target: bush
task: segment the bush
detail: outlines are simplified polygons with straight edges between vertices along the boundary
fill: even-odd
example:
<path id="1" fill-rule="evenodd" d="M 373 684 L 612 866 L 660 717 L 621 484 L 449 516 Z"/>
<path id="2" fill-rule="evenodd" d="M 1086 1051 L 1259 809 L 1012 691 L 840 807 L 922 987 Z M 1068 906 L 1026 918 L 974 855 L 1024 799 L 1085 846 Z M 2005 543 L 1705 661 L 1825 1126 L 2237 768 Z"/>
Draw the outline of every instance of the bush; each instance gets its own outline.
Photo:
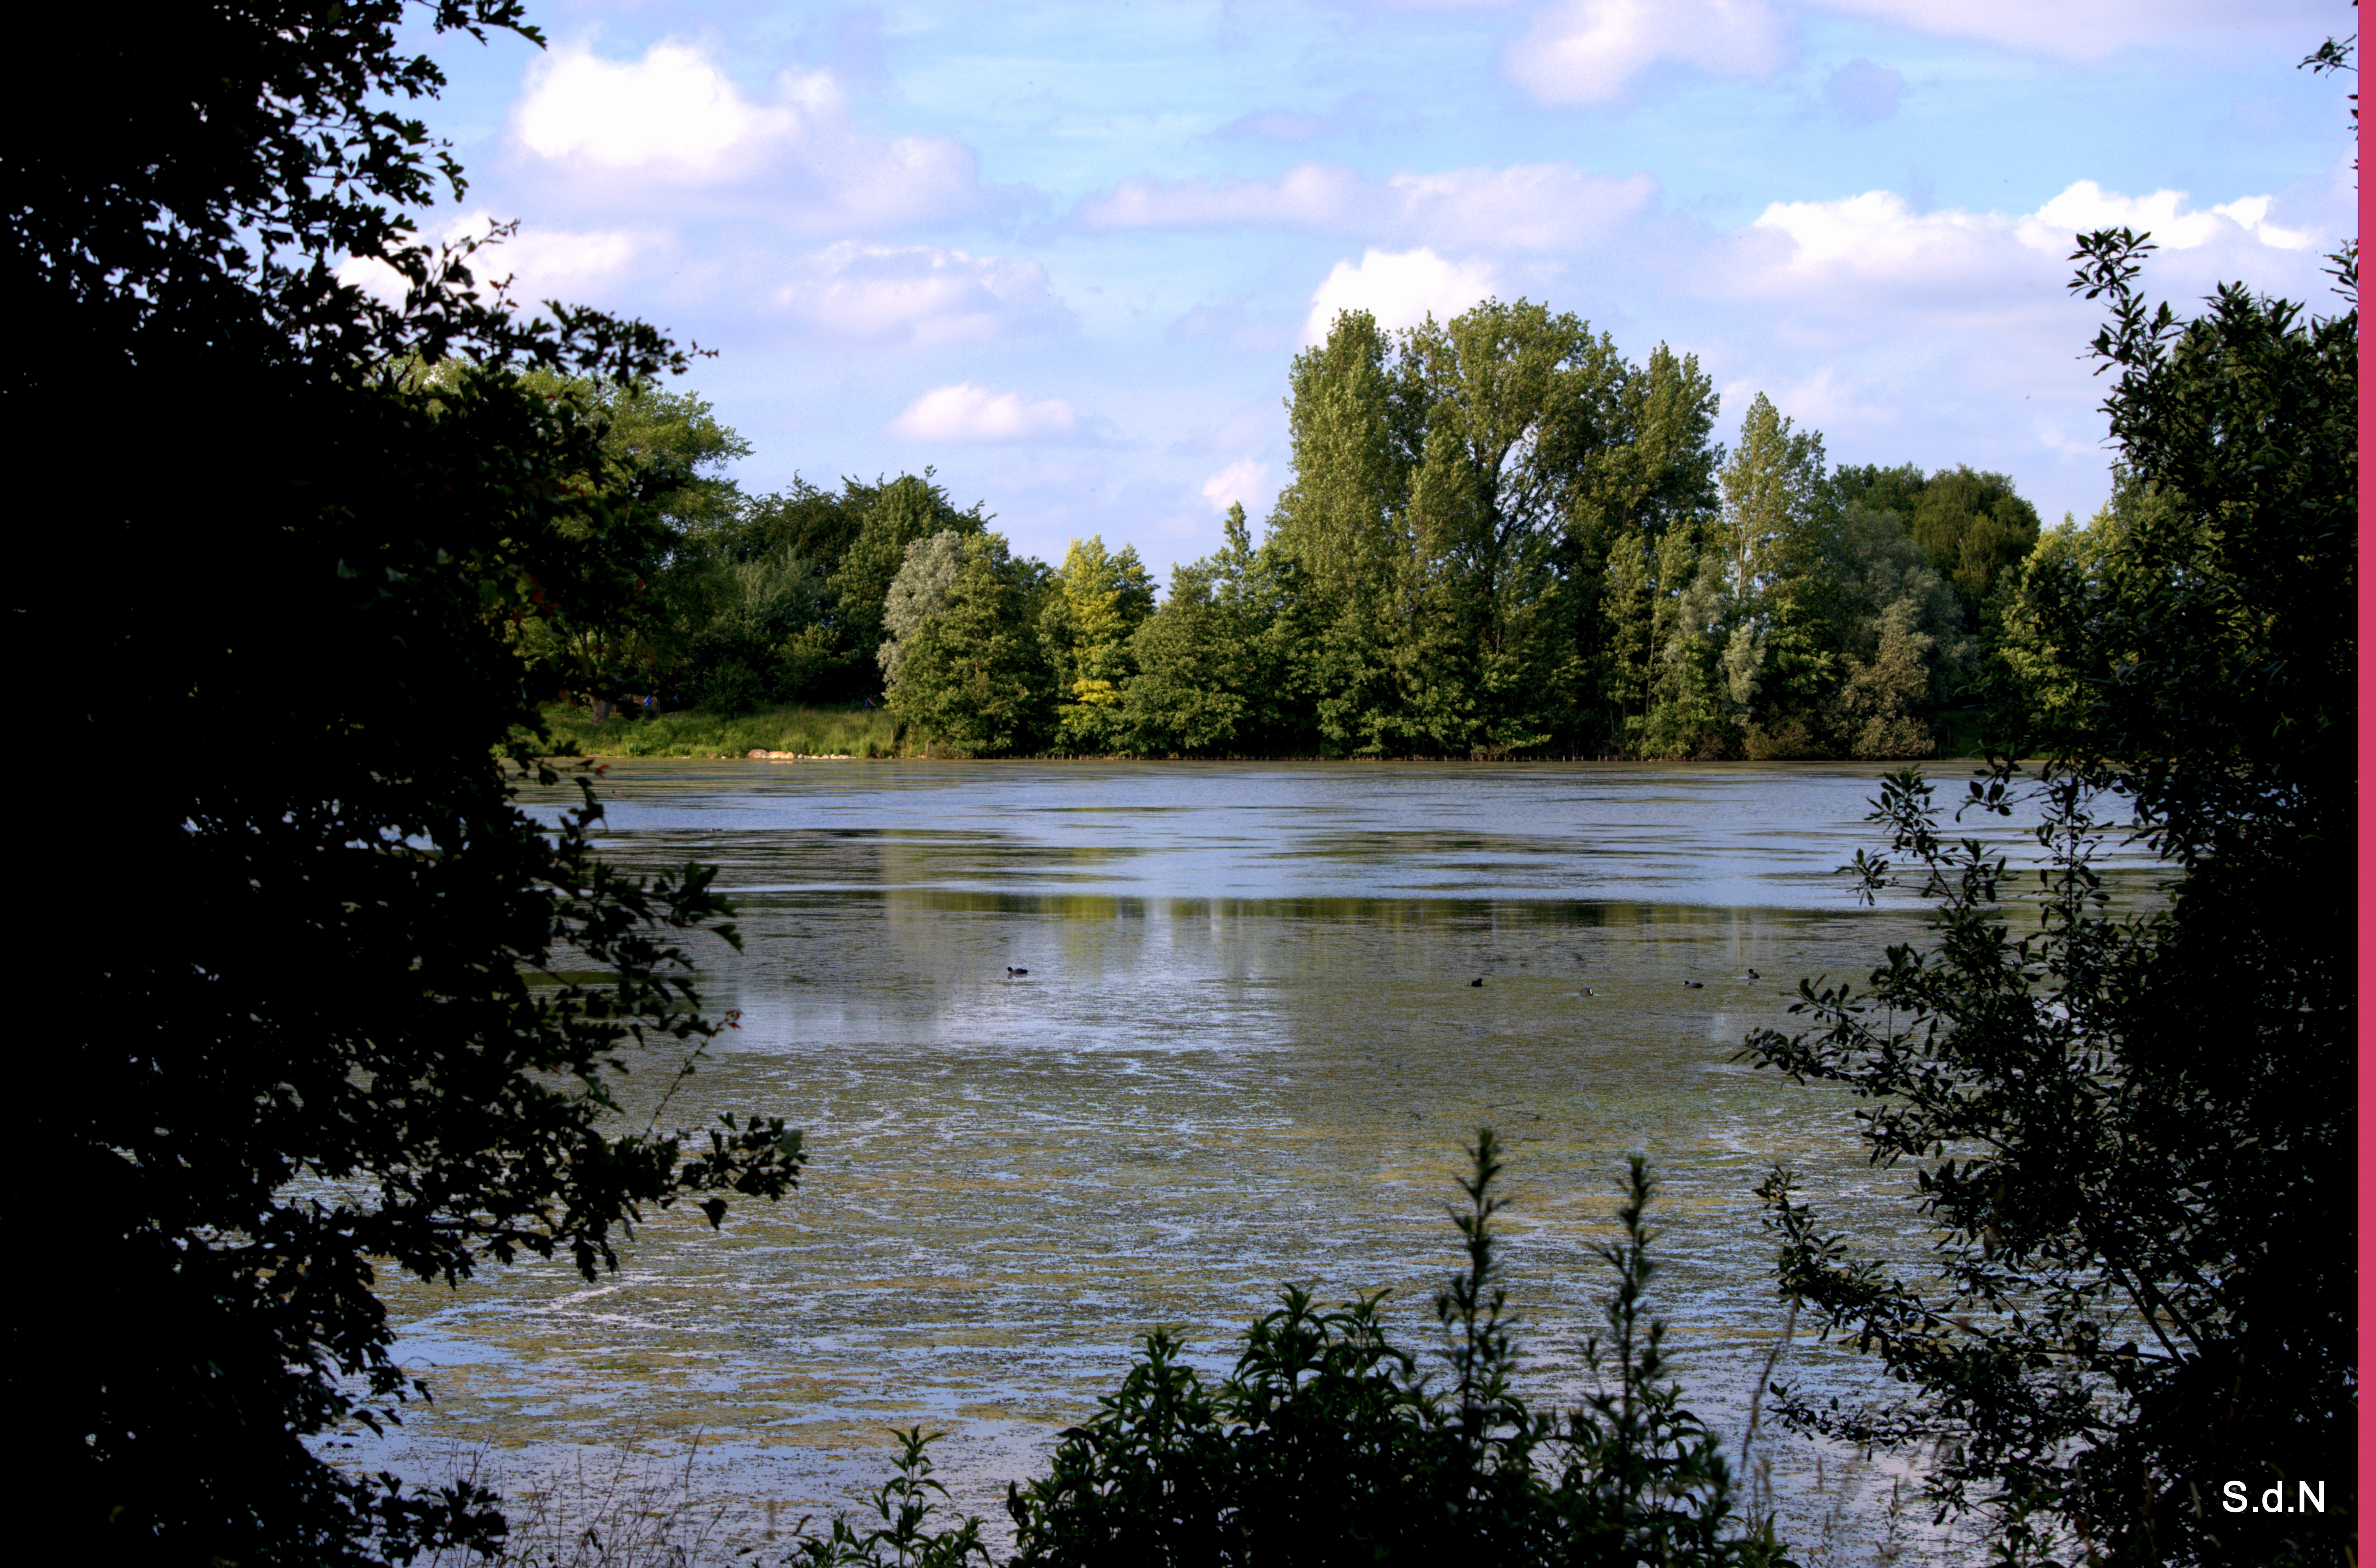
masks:
<path id="1" fill-rule="evenodd" d="M 1606 1313 L 1610 1338 L 1586 1347 L 1598 1384 L 1579 1408 L 1555 1415 L 1532 1411 L 1510 1384 L 1516 1363 L 1493 1230 L 1500 1148 L 1488 1129 L 1470 1149 L 1465 1208 L 1455 1212 L 1467 1262 L 1433 1302 L 1444 1336 L 1441 1383 L 1386 1335 L 1374 1295 L 1326 1313 L 1297 1288 L 1247 1331 L 1236 1369 L 1215 1387 L 1182 1361 L 1182 1343 L 1160 1329 L 1097 1418 L 1066 1432 L 1047 1475 L 1010 1493 L 1021 1568 L 1111 1564 L 1432 1563 L 1785 1564 L 1767 1522 L 1737 1517 L 1731 1482 L 1714 1435 L 1686 1408 L 1667 1373 L 1663 1321 L 1645 1316 L 1643 1296 L 1653 1269 L 1645 1218 L 1653 1186 L 1643 1160 L 1632 1160 L 1620 1240 L 1599 1250 L 1619 1278 Z"/>

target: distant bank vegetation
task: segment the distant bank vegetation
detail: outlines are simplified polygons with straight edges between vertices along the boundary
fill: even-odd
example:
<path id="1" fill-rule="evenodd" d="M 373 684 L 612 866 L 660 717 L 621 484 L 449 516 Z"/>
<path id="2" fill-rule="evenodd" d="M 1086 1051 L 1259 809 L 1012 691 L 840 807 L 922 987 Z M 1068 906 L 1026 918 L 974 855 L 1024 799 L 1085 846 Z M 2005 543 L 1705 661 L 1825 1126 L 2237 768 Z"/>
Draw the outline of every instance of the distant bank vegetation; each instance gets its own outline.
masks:
<path id="1" fill-rule="evenodd" d="M 749 496 L 717 472 L 750 448 L 695 396 L 556 382 L 552 391 L 601 404 L 612 454 L 670 525 L 671 548 L 647 573 L 629 627 L 579 637 L 529 617 L 517 639 L 582 715 L 556 713 L 557 738 L 626 755 L 734 753 L 814 732 L 818 748 L 952 754 L 1912 759 L 1970 748 L 1992 691 L 2052 684 L 2054 658 L 2026 624 L 2019 588 L 2037 559 L 2081 564 L 2106 529 L 2047 530 L 2007 476 L 1964 468 L 1827 466 L 1822 439 L 1754 397 L 1729 447 L 1717 439 L 1719 400 L 1694 359 L 1660 347 L 1636 363 L 1576 318 L 1520 300 L 1394 333 L 1352 312 L 1289 369 L 1293 473 L 1260 530 L 1232 506 L 1220 551 L 1176 568 L 1163 595 L 1134 547 L 1078 539 L 1057 566 L 1015 553 L 980 502 L 960 510 L 932 473 Z"/>
<path id="2" fill-rule="evenodd" d="M 591 705 L 563 702 L 549 706 L 543 712 L 551 740 L 564 753 L 589 755 L 640 757 L 691 757 L 742 756 L 757 750 L 814 756 L 884 757 L 904 754 L 902 727 L 879 707 L 870 709 L 859 704 L 823 706 L 798 704 L 768 705 L 748 711 L 619 709 L 596 723 Z"/>

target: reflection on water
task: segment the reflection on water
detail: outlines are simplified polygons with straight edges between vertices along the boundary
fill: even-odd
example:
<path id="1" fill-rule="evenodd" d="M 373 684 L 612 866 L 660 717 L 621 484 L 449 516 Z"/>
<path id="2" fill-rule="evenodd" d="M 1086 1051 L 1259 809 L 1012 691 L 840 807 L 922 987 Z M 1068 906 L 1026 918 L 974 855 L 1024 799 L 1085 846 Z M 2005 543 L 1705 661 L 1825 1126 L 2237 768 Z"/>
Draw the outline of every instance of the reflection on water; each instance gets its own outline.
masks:
<path id="1" fill-rule="evenodd" d="M 1731 1061 L 1744 1030 L 1781 1021 L 1799 975 L 1863 973 L 1910 924 L 1907 910 L 1859 910 L 1832 872 L 1869 839 L 1859 821 L 1876 768 L 639 764 L 611 772 L 605 852 L 645 869 L 694 857 L 718 863 L 740 911 L 743 951 L 711 950 L 707 994 L 743 1021 L 670 1107 L 671 1118 L 758 1110 L 807 1127 L 816 1164 L 795 1202 L 735 1211 L 721 1236 L 673 1215 L 642 1231 L 617 1275 L 588 1287 L 561 1265 L 514 1267 L 461 1290 L 394 1287 L 407 1357 L 432 1373 L 438 1404 L 408 1437 L 538 1445 L 661 1445 L 697 1431 L 742 1503 L 830 1510 L 880 1473 L 890 1425 L 948 1431 L 943 1455 L 960 1501 L 984 1514 L 1118 1375 L 1148 1325 L 1178 1324 L 1218 1367 L 1233 1335 L 1290 1279 L 1334 1297 L 1391 1285 L 1408 1337 L 1425 1343 L 1426 1301 L 1454 1260 L 1443 1208 L 1461 1141 L 1490 1122 L 1513 1146 L 1512 1279 L 1538 1394 L 1573 1389 L 1603 1283 L 1587 1248 L 1603 1235 L 1623 1153 L 1646 1149 L 1664 1177 L 1661 1293 L 1703 1413 L 1738 1423 L 1753 1365 L 1778 1326 L 1751 1186 L 1776 1158 L 1810 1168 L 1812 1191 L 1871 1228 L 1896 1223 L 1847 1141 L 1843 1102 Z M 1800 1516 L 1821 1510 L 1804 1453 L 1777 1451 L 1776 1474 Z M 1844 1377 L 1836 1362 L 1800 1353 L 1802 1377 Z M 1869 1484 L 1834 1463 L 1828 1485 Z"/>
<path id="2" fill-rule="evenodd" d="M 1839 909 L 1850 901 L 1831 873 L 1871 839 L 1862 819 L 1881 769 L 1718 765 L 1681 769 L 1623 766 L 1488 768 L 1422 765 L 729 764 L 621 765 L 612 770 L 607 826 L 640 861 L 697 853 L 750 891 L 929 889 L 1010 894 L 1088 894 L 1167 899 L 1546 898 L 1746 908 Z"/>

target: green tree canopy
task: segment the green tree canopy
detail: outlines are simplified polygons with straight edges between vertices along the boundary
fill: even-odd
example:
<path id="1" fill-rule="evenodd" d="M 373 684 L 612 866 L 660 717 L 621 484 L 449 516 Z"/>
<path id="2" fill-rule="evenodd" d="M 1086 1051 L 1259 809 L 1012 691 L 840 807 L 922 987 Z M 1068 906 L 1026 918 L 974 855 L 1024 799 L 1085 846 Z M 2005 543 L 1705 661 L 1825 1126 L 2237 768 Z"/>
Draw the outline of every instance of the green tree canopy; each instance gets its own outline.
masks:
<path id="1" fill-rule="evenodd" d="M 937 612 L 924 615 L 899 643 L 897 674 L 887 694 L 887 707 L 902 721 L 918 728 L 933 743 L 959 755 L 992 755 L 1040 749 L 1053 731 L 1053 679 L 1036 624 L 1048 588 L 1044 564 L 1014 557 L 1003 535 L 985 532 L 963 536 L 963 562 L 946 588 L 944 604 Z"/>
<path id="2" fill-rule="evenodd" d="M 1243 506 L 1233 503 L 1224 519 L 1224 546 L 1207 558 L 1175 568 L 1166 601 L 1135 634 L 1133 654 L 1137 671 L 1123 694 L 1125 718 L 1135 743 L 1145 750 L 1194 754 L 1234 751 L 1262 754 L 1311 754 L 1320 742 L 1300 683 L 1306 636 L 1294 562 L 1275 540 L 1253 544 Z"/>
<path id="3" fill-rule="evenodd" d="M 2036 544 L 2041 524 L 2034 506 L 2016 493 L 2012 479 L 1962 465 L 1926 476 L 1916 464 L 1891 469 L 1843 466 L 1833 481 L 1841 505 L 1859 504 L 1897 517 L 1940 575 L 1953 584 L 1967 606 L 1977 608 Z"/>
<path id="4" fill-rule="evenodd" d="M 1129 743 L 1132 738 L 1123 695 L 1136 669 L 1131 638 L 1155 611 L 1154 583 L 1131 545 L 1111 553 L 1098 536 L 1072 541 L 1064 561 L 1055 572 L 1040 627 L 1060 695 L 1057 744 L 1067 751 L 1105 752 Z"/>
<path id="5" fill-rule="evenodd" d="M 835 600 L 835 633 L 838 647 L 856 673 L 853 678 L 870 690 L 878 666 L 875 655 L 884 636 L 884 605 L 890 585 L 904 562 L 909 544 L 942 531 L 980 534 L 989 522 L 980 505 L 962 512 L 954 507 L 944 488 L 933 482 L 929 469 L 924 476 L 905 475 L 879 488 L 871 499 L 848 546 L 832 567 L 828 584 Z"/>
<path id="6" fill-rule="evenodd" d="M 1290 371 L 1289 421 L 1296 472 L 1273 517 L 1273 540 L 1292 563 L 1308 647 L 1301 683 L 1311 693 L 1321 737 L 1346 753 L 1506 754 L 1598 727 L 1606 640 L 1598 612 L 1608 556 L 1621 530 L 1651 531 L 1700 506 L 1714 465 L 1705 445 L 1714 402 L 1694 362 L 1659 351 L 1645 368 L 1630 365 L 1581 321 L 1532 303 L 1488 302 L 1454 319 L 1388 336 L 1360 312 L 1340 315 L 1326 342 L 1298 356 Z"/>

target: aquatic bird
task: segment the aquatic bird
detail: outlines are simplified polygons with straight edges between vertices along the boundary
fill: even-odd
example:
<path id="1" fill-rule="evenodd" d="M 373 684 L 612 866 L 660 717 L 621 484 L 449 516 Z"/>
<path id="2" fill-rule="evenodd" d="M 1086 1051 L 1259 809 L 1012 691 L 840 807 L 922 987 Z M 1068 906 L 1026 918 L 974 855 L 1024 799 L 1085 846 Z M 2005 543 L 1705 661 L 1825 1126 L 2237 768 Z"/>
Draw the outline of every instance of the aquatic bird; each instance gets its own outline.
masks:
<path id="1" fill-rule="evenodd" d="M 1028 975 L 1030 971 L 1026 968 L 1008 966 L 1005 972 L 1011 977 L 1019 977 Z"/>
<path id="2" fill-rule="evenodd" d="M 1704 982 L 1691 980 L 1687 980 L 1681 982 L 1685 989 L 1704 989 Z"/>
<path id="3" fill-rule="evenodd" d="M 1754 980 L 1763 979 L 1761 975 L 1754 968 L 1751 968 L 1746 970 L 1746 978 Z"/>
<path id="4" fill-rule="evenodd" d="M 1592 988 L 1583 988 L 1577 994 L 1582 997 L 1592 997 L 1598 994 Z"/>
<path id="5" fill-rule="evenodd" d="M 1481 987 L 1485 981 L 1481 976 L 1471 980 L 1468 983 L 1473 987 Z"/>

